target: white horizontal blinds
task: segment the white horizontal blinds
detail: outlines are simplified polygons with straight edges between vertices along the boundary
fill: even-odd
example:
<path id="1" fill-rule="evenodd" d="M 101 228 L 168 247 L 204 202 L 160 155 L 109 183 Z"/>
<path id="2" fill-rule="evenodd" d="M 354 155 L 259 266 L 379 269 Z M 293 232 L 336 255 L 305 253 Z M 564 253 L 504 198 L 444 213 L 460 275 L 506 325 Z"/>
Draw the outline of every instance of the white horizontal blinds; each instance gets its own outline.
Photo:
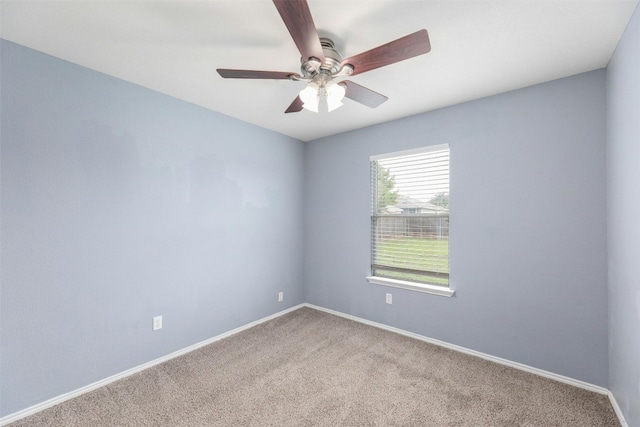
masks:
<path id="1" fill-rule="evenodd" d="M 372 213 L 372 275 L 448 286 L 449 264 L 448 254 L 449 218 L 449 147 L 439 145 L 438 149 L 407 154 L 399 153 L 388 157 L 378 158 L 371 161 Z"/>

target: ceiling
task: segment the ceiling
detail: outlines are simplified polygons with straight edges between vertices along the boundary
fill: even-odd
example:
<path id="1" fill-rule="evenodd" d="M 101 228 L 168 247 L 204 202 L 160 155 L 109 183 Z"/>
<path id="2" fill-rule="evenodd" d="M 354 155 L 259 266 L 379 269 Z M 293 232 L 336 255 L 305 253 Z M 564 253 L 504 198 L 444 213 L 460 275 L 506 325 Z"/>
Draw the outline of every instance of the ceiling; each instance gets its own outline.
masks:
<path id="1" fill-rule="evenodd" d="M 222 79 L 215 68 L 229 68 L 300 72 L 300 55 L 273 3 L 267 0 L 133 1 L 2 1 L 0 5 L 0 36 L 5 39 L 274 131 L 306 141 L 404 117 L 600 68 L 606 66 L 639 0 L 451 0 L 429 1 L 405 0 L 307 0 L 320 36 L 330 36 L 344 57 L 349 57 L 424 28 L 429 32 L 432 50 L 427 54 L 351 77 L 352 81 L 389 97 L 388 101 L 373 109 L 347 99 L 344 106 L 330 113 L 315 113 L 304 110 L 298 113 L 283 114 L 306 83 L 283 80 Z"/>

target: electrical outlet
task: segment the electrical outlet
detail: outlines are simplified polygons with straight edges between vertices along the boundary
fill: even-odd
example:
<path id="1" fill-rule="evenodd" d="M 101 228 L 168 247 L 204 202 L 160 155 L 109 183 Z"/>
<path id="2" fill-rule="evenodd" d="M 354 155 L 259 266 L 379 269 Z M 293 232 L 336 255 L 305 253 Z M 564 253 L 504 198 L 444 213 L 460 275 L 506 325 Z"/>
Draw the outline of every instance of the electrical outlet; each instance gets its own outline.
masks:
<path id="1" fill-rule="evenodd" d="M 153 317 L 153 324 L 152 329 L 153 331 L 158 330 L 162 328 L 162 316 L 155 316 L 157 317 Z"/>
<path id="2" fill-rule="evenodd" d="M 388 304 L 392 304 L 392 294 L 390 293 L 386 293 L 386 303 Z"/>
<path id="3" fill-rule="evenodd" d="M 279 292 L 278 295 L 278 302 L 282 302 L 284 297 L 284 293 L 283 292 Z"/>

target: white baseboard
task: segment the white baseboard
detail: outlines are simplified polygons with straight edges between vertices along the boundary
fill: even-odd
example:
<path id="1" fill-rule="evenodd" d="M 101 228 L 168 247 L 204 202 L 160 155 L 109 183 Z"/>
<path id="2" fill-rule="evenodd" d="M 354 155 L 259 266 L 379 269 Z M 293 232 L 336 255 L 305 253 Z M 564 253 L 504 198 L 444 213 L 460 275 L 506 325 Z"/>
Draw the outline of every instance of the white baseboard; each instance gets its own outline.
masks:
<path id="1" fill-rule="evenodd" d="M 304 306 L 365 324 L 413 338 L 449 349 L 463 353 L 479 357 L 483 359 L 524 371 L 570 385 L 608 396 L 622 427 L 628 427 L 624 416 L 611 391 L 603 387 L 540 369 L 487 354 L 449 343 L 400 329 L 333 310 L 306 303 L 302 305 Z"/>
<path id="2" fill-rule="evenodd" d="M 521 370 L 567 384 L 608 396 L 622 427 L 629 427 L 622 412 L 613 395 L 608 389 L 578 380 L 536 368 L 483 353 L 400 329 L 333 310 L 306 303 L 303 303 L 250 323 L 156 359 L 80 388 L 0 418 L 0 427 L 28 416 L 124 378 L 212 343 L 235 334 L 303 307 L 307 307 L 376 327 L 463 353 L 479 357 L 490 361 Z"/>
<path id="3" fill-rule="evenodd" d="M 629 424 L 627 423 L 623 413 L 617 402 L 613 394 L 609 389 L 608 394 L 608 396 L 616 414 L 621 425 L 621 427 L 629 427 Z"/>
<path id="4" fill-rule="evenodd" d="M 223 339 L 260 324 L 296 310 L 304 306 L 303 303 L 237 328 L 187 347 L 176 351 L 164 356 L 101 380 L 64 394 L 55 397 L 40 403 L 0 418 L 0 427 L 26 417 L 63 402 L 94 390 L 154 366 L 190 352 L 217 341 Z"/>

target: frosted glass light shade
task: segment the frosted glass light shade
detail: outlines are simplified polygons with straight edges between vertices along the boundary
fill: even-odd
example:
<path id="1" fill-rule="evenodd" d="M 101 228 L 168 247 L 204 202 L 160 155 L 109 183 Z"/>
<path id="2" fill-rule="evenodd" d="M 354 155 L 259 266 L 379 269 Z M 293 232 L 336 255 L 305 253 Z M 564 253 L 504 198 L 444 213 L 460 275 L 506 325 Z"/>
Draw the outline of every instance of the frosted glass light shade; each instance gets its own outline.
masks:
<path id="1" fill-rule="evenodd" d="M 314 112 L 318 112 L 319 96 L 319 87 L 315 82 L 310 82 L 304 89 L 299 92 L 299 96 L 303 103 L 303 108 Z"/>
<path id="2" fill-rule="evenodd" d="M 328 109 L 329 113 L 330 112 L 342 106 L 343 105 L 342 100 L 344 97 L 346 92 L 345 88 L 341 85 L 337 84 L 333 81 L 329 81 L 325 86 Z"/>

